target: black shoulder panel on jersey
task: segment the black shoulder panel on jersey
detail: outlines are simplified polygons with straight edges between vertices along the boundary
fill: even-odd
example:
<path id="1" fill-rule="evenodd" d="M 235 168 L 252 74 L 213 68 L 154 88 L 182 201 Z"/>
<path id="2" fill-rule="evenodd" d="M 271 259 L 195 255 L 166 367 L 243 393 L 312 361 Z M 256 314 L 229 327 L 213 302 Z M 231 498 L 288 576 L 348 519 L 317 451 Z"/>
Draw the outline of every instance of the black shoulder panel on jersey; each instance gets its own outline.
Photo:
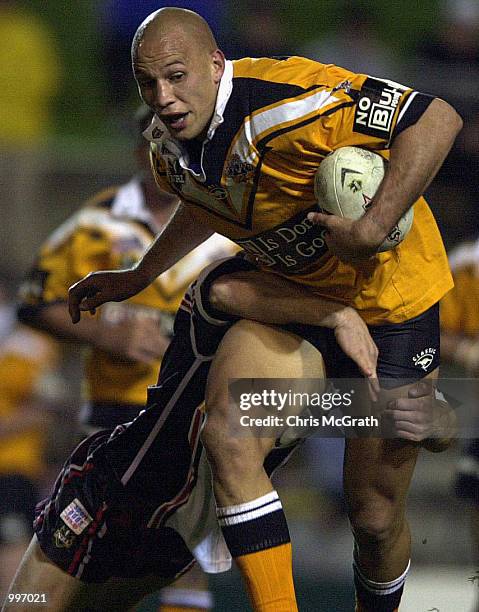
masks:
<path id="1" fill-rule="evenodd" d="M 433 99 L 435 97 L 428 94 L 424 94 L 419 92 L 412 92 L 404 104 L 403 108 L 405 108 L 404 114 L 402 115 L 396 125 L 392 135 L 392 140 L 407 128 L 416 123 L 429 106 Z"/>
<path id="2" fill-rule="evenodd" d="M 224 112 L 224 121 L 217 129 L 212 141 L 205 146 L 204 168 L 208 183 L 219 185 L 227 152 L 235 136 L 248 115 L 266 106 L 279 102 L 285 99 L 292 98 L 323 86 L 319 84 L 306 88 L 295 85 L 279 83 L 252 78 L 236 77 L 233 81 L 233 90 Z M 214 150 L 214 156 L 207 155 L 209 150 Z"/>

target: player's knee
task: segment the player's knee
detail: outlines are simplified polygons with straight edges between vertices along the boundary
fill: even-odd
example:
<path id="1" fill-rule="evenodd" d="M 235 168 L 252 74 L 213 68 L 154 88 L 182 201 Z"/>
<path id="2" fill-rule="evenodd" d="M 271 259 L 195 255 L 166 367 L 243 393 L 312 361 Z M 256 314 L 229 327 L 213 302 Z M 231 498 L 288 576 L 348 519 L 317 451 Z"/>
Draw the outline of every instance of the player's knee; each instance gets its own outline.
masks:
<path id="1" fill-rule="evenodd" d="M 381 547 L 395 540 L 402 528 L 402 524 L 404 519 L 404 514 L 389 500 L 384 498 L 382 499 L 372 500 L 368 503 L 349 512 L 349 518 L 354 536 L 357 543 L 375 547 L 377 546 Z"/>
<path id="2" fill-rule="evenodd" d="M 227 312 L 232 303 L 235 291 L 234 286 L 235 281 L 230 280 L 227 276 L 221 276 L 214 281 L 210 286 L 209 297 L 210 304 L 217 310 Z"/>
<path id="3" fill-rule="evenodd" d="M 241 445 L 241 440 L 237 437 L 235 437 L 229 433 L 228 428 L 221 415 L 209 415 L 201 434 L 202 442 L 206 450 L 209 460 L 212 465 L 220 465 L 227 462 L 236 463 L 242 455 Z"/>
<path id="4" fill-rule="evenodd" d="M 222 480 L 239 479 L 251 476 L 262 470 L 263 461 L 262 450 L 259 444 L 255 444 L 250 439 L 245 452 L 245 439 L 229 432 L 229 427 L 225 428 L 222 419 L 208 418 L 202 433 L 202 442 L 205 448 L 211 468 L 215 477 Z"/>

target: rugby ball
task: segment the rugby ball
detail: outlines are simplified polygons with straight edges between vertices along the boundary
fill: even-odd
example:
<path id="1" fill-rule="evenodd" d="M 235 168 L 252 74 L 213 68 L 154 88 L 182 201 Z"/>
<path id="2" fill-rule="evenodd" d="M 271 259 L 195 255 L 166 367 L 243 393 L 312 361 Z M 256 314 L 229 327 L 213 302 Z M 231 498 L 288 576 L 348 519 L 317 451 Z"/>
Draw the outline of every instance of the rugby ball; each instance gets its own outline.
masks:
<path id="1" fill-rule="evenodd" d="M 386 161 L 379 155 L 371 151 L 356 147 L 342 147 L 327 156 L 321 163 L 315 175 L 314 188 L 316 199 L 321 210 L 339 216 L 356 220 L 360 218 L 367 210 L 384 176 Z M 390 250 L 397 246 L 405 237 L 412 226 L 414 214 L 411 207 L 402 217 L 379 248 L 379 252 Z"/>

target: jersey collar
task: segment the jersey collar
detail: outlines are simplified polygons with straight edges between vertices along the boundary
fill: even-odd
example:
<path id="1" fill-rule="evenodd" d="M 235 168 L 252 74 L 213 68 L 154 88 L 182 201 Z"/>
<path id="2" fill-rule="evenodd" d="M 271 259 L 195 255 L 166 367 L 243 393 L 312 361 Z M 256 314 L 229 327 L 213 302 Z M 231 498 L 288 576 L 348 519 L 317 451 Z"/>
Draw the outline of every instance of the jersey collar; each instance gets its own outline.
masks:
<path id="1" fill-rule="evenodd" d="M 112 204 L 111 212 L 114 217 L 126 218 L 137 221 L 143 222 L 156 229 L 156 224 L 152 215 L 146 205 L 140 177 L 133 177 L 129 182 L 121 186 L 118 190 Z"/>

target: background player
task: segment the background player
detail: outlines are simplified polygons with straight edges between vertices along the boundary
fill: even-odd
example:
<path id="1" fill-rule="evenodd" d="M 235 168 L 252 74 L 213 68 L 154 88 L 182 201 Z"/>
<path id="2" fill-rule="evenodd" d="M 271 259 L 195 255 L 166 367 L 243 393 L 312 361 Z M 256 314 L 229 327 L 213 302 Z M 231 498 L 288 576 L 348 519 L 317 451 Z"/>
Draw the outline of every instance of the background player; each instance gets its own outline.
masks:
<path id="1" fill-rule="evenodd" d="M 468 377 L 477 378 L 479 370 L 479 241 L 460 244 L 450 255 L 449 259 L 454 278 L 455 286 L 441 301 L 441 347 L 445 359 L 460 367 Z M 474 561 L 479 561 L 479 439 L 465 441 L 462 455 L 459 461 L 456 478 L 456 493 L 468 502 L 475 553 Z M 475 608 L 479 610 L 479 600 Z"/>
<path id="2" fill-rule="evenodd" d="M 0 381 L 0 489 L 3 493 L 0 497 L 0 598 L 4 596 L 31 537 L 35 505 L 39 499 L 40 489 L 44 486 L 47 474 L 47 447 L 54 425 L 52 409 L 57 407 L 55 392 L 59 354 L 56 344 L 45 335 L 14 323 L 14 305 L 7 300 L 5 292 L 5 299 L 0 298 L 0 327 L 2 331 L 0 341 L 0 366 L 2 374 Z M 0 295 L 4 293 L 0 286 Z"/>
<path id="3" fill-rule="evenodd" d="M 74 340 L 82 349 L 84 376 L 82 383 L 84 398 L 81 420 L 84 433 L 106 429 L 134 419 L 144 407 L 147 387 L 156 382 L 161 359 L 171 339 L 174 315 L 189 284 L 206 264 L 235 250 L 233 243 L 217 235 L 191 253 L 136 298 L 122 304 L 111 304 L 100 310 L 98 316 L 85 319 L 78 327 L 72 324 L 65 304 L 69 286 L 91 269 L 120 268 L 135 262 L 169 219 L 178 203 L 177 197 L 157 189 L 149 167 L 148 144 L 141 134 L 151 122 L 152 112 L 144 106 L 137 110 L 135 126 L 137 137 L 135 150 L 138 172 L 126 185 L 105 190 L 95 196 L 53 233 L 41 248 L 35 264 L 21 290 L 20 320 L 48 332 L 56 338 Z M 187 603 L 189 609 L 207 609 L 212 605 L 205 578 L 192 571 L 176 589 L 168 589 L 161 594 L 163 612 Z"/>
<path id="4" fill-rule="evenodd" d="M 121 273 L 92 275 L 71 290 L 71 310 L 74 321 L 79 319 L 79 304 L 87 311 L 109 300 L 121 300 L 142 290 L 151 280 L 215 230 L 234 239 L 272 271 L 289 275 L 327 295 L 329 291 L 357 308 L 382 338 L 378 356 L 384 367 L 380 375 L 395 379 L 393 386 L 401 387 L 401 379 L 414 380 L 425 375 L 410 363 L 427 342 L 434 356 L 426 376 L 436 376 L 439 358 L 437 302 L 451 286 L 444 249 L 431 213 L 420 195 L 434 177 L 462 125 L 459 117 L 448 104 L 394 83 L 301 59 L 225 62 L 207 25 L 195 13 L 167 8 L 154 14 L 141 25 L 133 42 L 133 66 L 143 99 L 158 113 L 150 132 L 157 182 L 181 196 L 185 203 L 136 268 Z M 355 578 L 360 610 L 394 610 L 398 605 L 409 563 L 410 536 L 404 514 L 406 494 L 418 452 L 415 445 L 378 440 L 348 441 L 346 452 L 345 483 L 355 539 Z M 357 222 L 316 214 L 312 186 L 315 169 L 327 152 L 348 144 L 391 151 L 388 172 L 367 213 Z M 258 510 L 272 487 L 262 469 L 263 448 L 241 453 L 237 442 L 224 435 L 227 411 L 221 370 L 215 370 L 218 391 L 211 385 L 208 422 L 203 434 L 215 477 L 215 493 L 223 515 L 242 513 L 243 504 Z M 247 520 L 234 531 L 241 544 L 235 547 L 235 555 L 244 558 L 243 570 L 249 581 L 253 573 L 247 559 L 252 550 L 272 550 L 265 538 L 254 536 L 254 548 L 248 543 L 251 533 L 266 533 L 269 516 L 262 512 L 262 520 Z M 415 222 L 411 233 L 394 254 L 378 255 L 356 267 L 350 264 L 372 256 L 403 212 L 415 203 Z M 390 324 L 398 335 L 408 335 L 407 354 L 393 344 Z M 294 594 L 284 592 L 271 573 L 270 593 L 282 592 L 294 610 Z M 230 461 L 232 456 L 252 458 L 250 463 Z M 278 557 L 277 567 L 285 568 L 285 558 Z M 294 234 L 290 241 L 284 240 L 285 230 Z"/>

